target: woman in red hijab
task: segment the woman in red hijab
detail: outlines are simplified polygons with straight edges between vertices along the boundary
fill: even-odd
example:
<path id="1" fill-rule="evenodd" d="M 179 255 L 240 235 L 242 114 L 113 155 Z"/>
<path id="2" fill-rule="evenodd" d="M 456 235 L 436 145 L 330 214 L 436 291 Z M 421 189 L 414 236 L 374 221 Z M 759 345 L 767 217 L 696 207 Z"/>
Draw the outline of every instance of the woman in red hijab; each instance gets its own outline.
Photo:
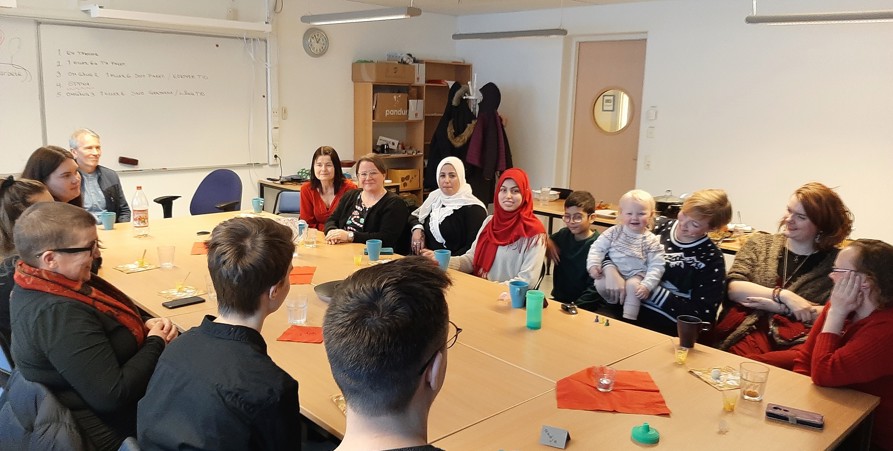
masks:
<path id="1" fill-rule="evenodd" d="M 498 190 L 494 197 L 494 214 L 485 220 L 472 246 L 464 255 L 451 258 L 450 267 L 493 281 L 502 282 L 513 280 L 523 280 L 532 285 L 537 279 L 541 271 L 545 253 L 545 230 L 542 224 L 533 213 L 533 205 L 532 194 L 526 173 L 519 168 L 511 168 L 502 173 L 498 183 Z"/>

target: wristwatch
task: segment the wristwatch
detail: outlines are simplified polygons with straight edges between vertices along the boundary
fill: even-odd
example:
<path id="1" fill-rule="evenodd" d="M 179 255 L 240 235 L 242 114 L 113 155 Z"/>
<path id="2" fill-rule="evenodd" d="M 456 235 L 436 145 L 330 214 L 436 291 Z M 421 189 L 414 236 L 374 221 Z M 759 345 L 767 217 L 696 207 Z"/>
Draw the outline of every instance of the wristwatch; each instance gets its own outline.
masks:
<path id="1" fill-rule="evenodd" d="M 354 232 L 352 231 L 348 231 L 348 240 L 349 242 L 353 242 L 354 240 Z"/>

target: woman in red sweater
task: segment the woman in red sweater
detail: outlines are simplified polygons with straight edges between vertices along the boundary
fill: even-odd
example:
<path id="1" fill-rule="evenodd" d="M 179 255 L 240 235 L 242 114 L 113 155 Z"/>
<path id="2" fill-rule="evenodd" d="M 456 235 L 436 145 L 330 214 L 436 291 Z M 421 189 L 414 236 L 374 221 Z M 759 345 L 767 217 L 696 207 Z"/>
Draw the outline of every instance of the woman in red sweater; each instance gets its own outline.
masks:
<path id="1" fill-rule="evenodd" d="M 339 156 L 333 147 L 323 146 L 315 150 L 312 159 L 312 168 L 310 181 L 303 184 L 300 191 L 300 218 L 308 223 L 308 226 L 320 230 L 324 230 L 325 223 L 337 206 L 344 193 L 357 187 L 354 183 L 344 177 Z"/>
<path id="2" fill-rule="evenodd" d="M 880 397 L 880 403 L 876 411 L 873 429 L 873 446 L 883 450 L 893 450 L 893 359 L 889 358 L 889 348 L 893 338 L 893 279 L 893 246 L 877 240 L 860 239 L 851 243 L 837 255 L 830 276 L 834 283 L 830 299 L 813 327 L 805 344 L 799 348 L 794 361 L 794 371 L 810 376 L 817 386 L 848 387 Z"/>

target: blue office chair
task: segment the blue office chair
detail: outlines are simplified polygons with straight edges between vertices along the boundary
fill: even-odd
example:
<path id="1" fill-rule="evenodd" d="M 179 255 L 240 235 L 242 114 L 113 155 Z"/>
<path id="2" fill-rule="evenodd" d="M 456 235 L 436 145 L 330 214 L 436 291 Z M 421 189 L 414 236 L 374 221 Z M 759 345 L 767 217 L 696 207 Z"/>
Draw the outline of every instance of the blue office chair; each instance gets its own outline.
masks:
<path id="1" fill-rule="evenodd" d="M 300 214 L 300 191 L 281 191 L 277 197 L 274 207 L 273 212 L 277 214 Z"/>
<path id="2" fill-rule="evenodd" d="M 225 211 L 234 211 L 241 208 L 242 184 L 241 180 L 235 172 L 229 169 L 217 169 L 208 174 L 199 185 L 190 203 L 190 214 L 195 215 L 214 213 Z"/>

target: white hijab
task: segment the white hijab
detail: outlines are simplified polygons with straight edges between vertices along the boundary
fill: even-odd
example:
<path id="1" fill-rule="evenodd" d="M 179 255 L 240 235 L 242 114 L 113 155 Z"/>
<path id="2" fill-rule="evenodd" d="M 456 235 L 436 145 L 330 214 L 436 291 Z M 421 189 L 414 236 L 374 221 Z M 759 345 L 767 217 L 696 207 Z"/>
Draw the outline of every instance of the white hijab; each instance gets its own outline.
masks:
<path id="1" fill-rule="evenodd" d="M 467 205 L 478 205 L 486 210 L 484 204 L 472 194 L 472 190 L 465 179 L 465 169 L 461 160 L 451 156 L 443 159 L 438 165 L 436 175 L 438 179 L 444 165 L 449 164 L 453 166 L 457 174 L 457 179 L 459 186 L 455 195 L 447 196 L 439 189 L 432 191 L 422 205 L 412 213 L 422 222 L 430 215 L 428 228 L 435 240 L 445 247 L 446 243 L 439 228 L 441 222 L 456 210 Z"/>

